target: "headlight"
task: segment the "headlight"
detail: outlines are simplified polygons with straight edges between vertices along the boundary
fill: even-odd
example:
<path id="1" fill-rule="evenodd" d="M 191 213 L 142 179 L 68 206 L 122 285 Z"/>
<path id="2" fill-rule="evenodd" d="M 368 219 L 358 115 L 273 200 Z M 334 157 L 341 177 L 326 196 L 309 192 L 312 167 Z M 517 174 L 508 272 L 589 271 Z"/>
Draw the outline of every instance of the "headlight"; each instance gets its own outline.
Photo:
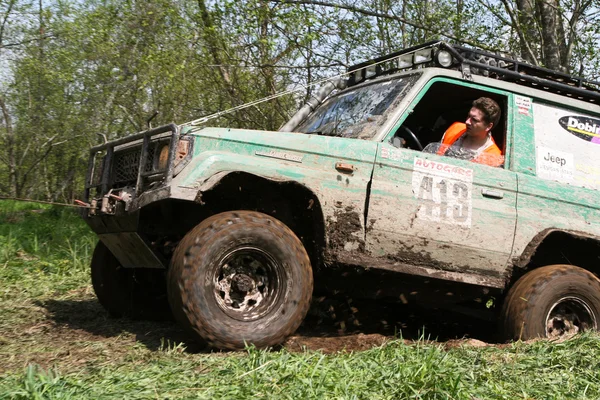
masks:
<path id="1" fill-rule="evenodd" d="M 432 49 L 430 48 L 425 48 L 427 49 L 423 49 L 415 51 L 413 60 L 414 64 L 419 64 L 428 62 L 432 60 Z"/>
<path id="2" fill-rule="evenodd" d="M 397 65 L 398 69 L 404 69 L 409 68 L 413 66 L 413 56 L 412 54 L 409 54 L 401 56 L 398 58 Z"/>
<path id="3" fill-rule="evenodd" d="M 168 165 L 169 151 L 169 146 L 170 145 L 166 144 L 160 148 L 157 168 L 159 171 L 166 170 Z"/>

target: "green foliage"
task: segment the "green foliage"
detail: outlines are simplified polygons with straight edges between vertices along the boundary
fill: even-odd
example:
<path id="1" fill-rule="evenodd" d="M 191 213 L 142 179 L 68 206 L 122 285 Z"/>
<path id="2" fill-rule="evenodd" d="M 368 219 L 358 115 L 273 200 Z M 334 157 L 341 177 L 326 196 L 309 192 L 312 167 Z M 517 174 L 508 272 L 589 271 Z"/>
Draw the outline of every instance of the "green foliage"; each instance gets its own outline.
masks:
<path id="1" fill-rule="evenodd" d="M 40 400 L 50 398 L 56 398 L 69 399 L 74 393 L 66 388 L 60 377 L 52 371 L 46 371 L 35 365 L 29 365 L 26 369 L 24 378 L 22 379 L 20 388 L 16 390 L 11 391 L 10 398 L 19 399 L 31 399 Z"/>
<path id="2" fill-rule="evenodd" d="M 210 125 L 276 130 L 311 93 L 313 88 L 306 86 L 324 77 L 340 73 L 349 65 L 434 38 L 456 41 L 493 50 L 504 50 L 545 66 L 560 56 L 560 67 L 597 79 L 600 17 L 597 1 L 581 3 L 556 0 L 545 0 L 536 3 L 558 21 L 556 32 L 547 32 L 539 6 L 527 14 L 523 8 L 532 2 L 463 0 L 459 1 L 374 1 L 334 2 L 244 0 L 194 1 L 171 0 L 145 1 L 100 0 L 35 2 L 30 0 L 0 0 L 0 21 L 5 21 L 0 32 L 0 105 L 6 104 L 0 115 L 0 194 L 56 200 L 70 202 L 81 194 L 87 163 L 88 149 L 102 140 L 98 133 L 112 139 L 146 129 L 148 119 L 156 110 L 160 111 L 152 124 L 181 123 L 294 88 L 304 89 L 299 95 L 284 97 L 211 120 Z M 544 33 L 557 40 L 557 46 L 552 45 Z"/>

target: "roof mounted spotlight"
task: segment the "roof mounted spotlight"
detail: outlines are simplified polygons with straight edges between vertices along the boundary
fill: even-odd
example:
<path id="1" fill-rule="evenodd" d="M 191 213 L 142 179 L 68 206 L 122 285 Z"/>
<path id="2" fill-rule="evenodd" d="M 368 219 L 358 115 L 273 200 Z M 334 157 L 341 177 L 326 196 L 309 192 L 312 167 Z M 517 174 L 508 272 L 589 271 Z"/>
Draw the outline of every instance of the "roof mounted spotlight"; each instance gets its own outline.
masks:
<path id="1" fill-rule="evenodd" d="M 406 54 L 399 57 L 398 57 L 397 61 L 397 65 L 398 69 L 402 70 L 403 69 L 411 68 L 413 64 L 413 54 Z"/>
<path id="2" fill-rule="evenodd" d="M 365 78 L 368 79 L 376 75 L 377 73 L 377 65 L 373 65 L 366 68 L 365 69 Z"/>
<path id="3" fill-rule="evenodd" d="M 600 81 L 595 81 L 532 65 L 518 58 L 502 53 L 492 53 L 479 49 L 450 44 L 439 40 L 435 40 L 372 59 L 347 68 L 350 75 L 348 82 L 349 87 L 365 81 L 367 74 L 366 69 L 376 64 L 375 76 L 370 68 L 368 74 L 372 78 L 387 74 L 392 74 L 404 71 L 432 66 L 455 69 L 462 72 L 464 79 L 471 80 L 473 74 L 480 75 L 496 79 L 509 81 L 530 87 L 535 85 L 542 90 L 565 96 L 570 95 L 595 104 L 600 103 Z"/>
<path id="4" fill-rule="evenodd" d="M 435 60 L 437 64 L 441 66 L 446 68 L 449 67 L 453 64 L 453 60 L 452 56 L 449 51 L 445 50 L 438 50 L 435 56 Z"/>
<path id="5" fill-rule="evenodd" d="M 423 49 L 417 50 L 414 53 L 414 64 L 420 64 L 428 62 L 432 60 L 432 48 L 427 48 Z"/>
<path id="6" fill-rule="evenodd" d="M 353 72 L 350 77 L 352 84 L 356 84 L 359 83 L 364 80 L 364 78 L 363 69 L 360 69 Z"/>

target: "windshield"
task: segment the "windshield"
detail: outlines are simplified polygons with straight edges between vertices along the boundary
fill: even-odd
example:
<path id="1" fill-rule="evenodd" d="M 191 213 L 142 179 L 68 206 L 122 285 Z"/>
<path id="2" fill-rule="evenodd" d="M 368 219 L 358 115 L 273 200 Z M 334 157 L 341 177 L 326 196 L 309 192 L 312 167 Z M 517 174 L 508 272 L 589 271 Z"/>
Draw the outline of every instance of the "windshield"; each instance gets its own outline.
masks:
<path id="1" fill-rule="evenodd" d="M 418 78 L 417 73 L 392 80 L 380 82 L 343 92 L 327 100 L 294 130 L 295 132 L 313 133 L 330 136 L 335 136 L 364 139 L 369 139 L 373 137 L 385 120 L 387 116 L 399 103 L 403 96 Z"/>

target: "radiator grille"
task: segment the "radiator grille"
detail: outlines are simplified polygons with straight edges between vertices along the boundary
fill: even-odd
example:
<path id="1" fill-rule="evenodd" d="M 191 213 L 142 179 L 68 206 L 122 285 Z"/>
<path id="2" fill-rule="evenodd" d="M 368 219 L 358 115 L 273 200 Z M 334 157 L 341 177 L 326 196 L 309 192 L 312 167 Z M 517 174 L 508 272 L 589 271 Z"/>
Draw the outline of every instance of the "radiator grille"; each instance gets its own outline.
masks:
<path id="1" fill-rule="evenodd" d="M 137 181 L 137 174 L 141 152 L 141 146 L 138 147 L 118 152 L 116 152 L 114 156 L 113 173 L 113 183 L 116 184 L 131 183 Z"/>
<path id="2" fill-rule="evenodd" d="M 113 177 L 112 181 L 114 186 L 120 186 L 124 184 L 132 184 L 136 182 L 141 154 L 141 145 L 119 151 L 115 151 L 113 166 Z M 155 172 L 159 173 L 165 171 L 158 170 L 154 160 L 158 159 L 160 150 L 163 146 L 169 144 L 169 140 L 157 140 L 150 143 L 147 158 L 145 164 L 142 169 L 143 173 Z"/>

